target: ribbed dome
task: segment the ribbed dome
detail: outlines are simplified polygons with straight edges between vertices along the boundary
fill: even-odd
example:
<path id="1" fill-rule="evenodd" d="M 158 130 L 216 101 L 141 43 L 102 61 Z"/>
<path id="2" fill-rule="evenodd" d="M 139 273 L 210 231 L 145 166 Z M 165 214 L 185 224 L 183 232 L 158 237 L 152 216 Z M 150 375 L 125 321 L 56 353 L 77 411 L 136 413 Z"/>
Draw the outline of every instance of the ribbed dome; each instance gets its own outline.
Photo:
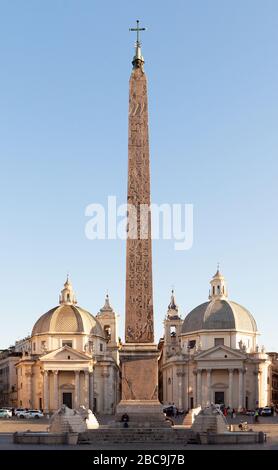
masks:
<path id="1" fill-rule="evenodd" d="M 235 330 L 253 333 L 257 332 L 257 326 L 253 317 L 249 311 L 242 306 L 234 302 L 226 300 L 217 300 L 213 299 L 200 305 L 191 311 L 185 318 L 182 329 L 183 334 L 201 330 Z"/>
<path id="2" fill-rule="evenodd" d="M 33 327 L 32 336 L 47 333 L 68 333 L 73 334 L 80 333 L 93 334 L 98 336 L 105 337 L 103 330 L 98 320 L 87 311 L 79 307 L 72 305 L 67 305 L 63 304 L 52 309 L 40 317 Z"/>

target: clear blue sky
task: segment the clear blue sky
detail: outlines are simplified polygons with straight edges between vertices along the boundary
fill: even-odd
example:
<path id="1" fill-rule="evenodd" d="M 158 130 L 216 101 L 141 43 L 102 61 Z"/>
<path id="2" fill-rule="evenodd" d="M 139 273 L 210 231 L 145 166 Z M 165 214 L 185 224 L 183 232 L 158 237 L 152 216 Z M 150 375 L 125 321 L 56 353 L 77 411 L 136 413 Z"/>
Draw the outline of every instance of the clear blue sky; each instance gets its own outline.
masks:
<path id="1" fill-rule="evenodd" d="M 278 2 L 274 0 L 174 0 L 170 2 L 69 0 L 0 0 L 0 200 L 1 220 L 0 243 L 0 276 L 1 316 L 0 347 L 4 348 L 31 332 L 32 326 L 39 316 L 57 304 L 59 292 L 69 270 L 81 306 L 95 314 L 103 304 L 106 290 L 110 293 L 111 302 L 120 317 L 122 335 L 124 321 L 125 245 L 122 241 L 90 241 L 85 238 L 85 207 L 92 202 L 106 203 L 108 194 L 115 195 L 121 203 L 126 200 L 128 84 L 135 36 L 127 30 L 139 17 L 148 30 L 143 36 L 143 47 L 149 84 L 149 102 L 152 181 L 152 201 L 194 203 L 194 245 L 190 251 L 174 251 L 173 241 L 155 241 L 153 246 L 154 300 L 157 339 L 162 333 L 162 323 L 169 301 L 171 286 L 175 286 L 177 302 L 183 315 L 207 299 L 209 283 L 219 261 L 228 282 L 230 298 L 246 306 L 254 314 L 262 335 L 259 341 L 269 350 L 278 350 L 277 336 L 278 322 L 277 294 L 278 272 L 277 251 L 278 229 L 277 217 L 278 81 Z"/>

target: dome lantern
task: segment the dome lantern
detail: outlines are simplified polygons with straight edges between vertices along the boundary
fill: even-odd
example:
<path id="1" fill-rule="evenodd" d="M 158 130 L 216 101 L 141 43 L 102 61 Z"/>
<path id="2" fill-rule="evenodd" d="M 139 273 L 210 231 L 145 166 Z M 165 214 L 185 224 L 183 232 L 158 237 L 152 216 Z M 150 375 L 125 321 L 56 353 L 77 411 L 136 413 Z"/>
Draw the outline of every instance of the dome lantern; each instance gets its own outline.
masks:
<path id="1" fill-rule="evenodd" d="M 228 298 L 228 294 L 226 281 L 224 277 L 220 272 L 219 267 L 219 263 L 218 266 L 216 274 L 215 274 L 210 282 L 211 286 L 209 297 L 209 299 L 214 300 L 223 300 Z"/>
<path id="2" fill-rule="evenodd" d="M 69 279 L 69 275 L 67 275 L 67 278 L 63 288 L 60 295 L 59 300 L 60 305 L 75 305 L 78 303 L 77 302 L 73 288 L 71 283 Z"/>

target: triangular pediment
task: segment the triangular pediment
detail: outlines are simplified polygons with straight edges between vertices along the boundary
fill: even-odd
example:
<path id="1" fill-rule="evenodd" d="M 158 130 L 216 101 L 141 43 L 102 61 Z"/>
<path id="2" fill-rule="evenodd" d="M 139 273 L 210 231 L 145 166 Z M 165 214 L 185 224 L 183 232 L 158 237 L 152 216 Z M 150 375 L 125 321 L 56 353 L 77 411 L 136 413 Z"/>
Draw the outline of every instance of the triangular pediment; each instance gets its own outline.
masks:
<path id="1" fill-rule="evenodd" d="M 198 360 L 205 359 L 205 360 L 222 359 L 239 359 L 241 360 L 246 358 L 246 355 L 240 351 L 233 349 L 223 345 L 219 345 L 204 351 L 202 351 L 194 357 Z"/>
<path id="2" fill-rule="evenodd" d="M 82 352 L 76 350 L 67 345 L 64 346 L 56 350 L 50 352 L 40 357 L 40 361 L 42 362 L 49 361 L 58 361 L 69 360 L 68 357 L 70 357 L 70 360 L 83 361 L 87 361 L 91 359 L 88 355 Z"/>

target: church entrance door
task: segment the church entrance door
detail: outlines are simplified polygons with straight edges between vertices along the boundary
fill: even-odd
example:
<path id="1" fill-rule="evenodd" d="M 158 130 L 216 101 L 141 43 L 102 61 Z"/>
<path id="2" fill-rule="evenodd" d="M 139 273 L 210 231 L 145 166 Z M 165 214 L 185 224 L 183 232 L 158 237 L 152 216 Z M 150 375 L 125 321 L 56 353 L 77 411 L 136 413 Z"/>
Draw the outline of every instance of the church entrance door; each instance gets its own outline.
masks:
<path id="1" fill-rule="evenodd" d="M 218 391 L 216 392 L 215 393 L 215 404 L 224 404 L 224 392 Z"/>
<path id="2" fill-rule="evenodd" d="M 63 404 L 70 408 L 72 408 L 72 393 L 70 392 L 66 392 L 64 393 L 63 394 Z"/>

